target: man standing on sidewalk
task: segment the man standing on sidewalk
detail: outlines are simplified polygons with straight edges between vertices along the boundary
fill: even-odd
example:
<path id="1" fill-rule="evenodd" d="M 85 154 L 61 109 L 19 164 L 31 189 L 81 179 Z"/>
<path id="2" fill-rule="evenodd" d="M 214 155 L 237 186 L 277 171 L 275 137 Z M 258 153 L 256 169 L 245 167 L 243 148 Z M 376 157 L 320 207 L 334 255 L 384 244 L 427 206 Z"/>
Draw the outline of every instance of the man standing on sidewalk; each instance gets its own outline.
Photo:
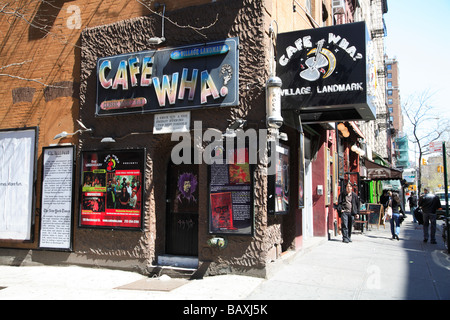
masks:
<path id="1" fill-rule="evenodd" d="M 417 221 L 414 214 L 414 211 L 417 207 L 417 198 L 414 192 L 415 191 L 413 191 L 408 199 L 408 203 L 410 207 L 410 213 L 412 214 L 413 218 L 413 222 L 416 223 L 417 223 Z"/>
<path id="2" fill-rule="evenodd" d="M 436 244 L 436 240 L 435 236 L 436 230 L 436 220 L 437 216 L 436 214 L 436 210 L 441 207 L 439 198 L 430 192 L 429 188 L 424 188 L 424 195 L 420 197 L 419 202 L 419 207 L 421 207 L 423 211 L 423 226 L 424 242 L 428 242 L 429 235 L 428 228 L 431 222 L 431 226 L 430 230 L 431 234 L 431 239 L 430 243 Z"/>
<path id="3" fill-rule="evenodd" d="M 338 212 L 341 219 L 341 229 L 343 237 L 343 242 L 346 243 L 352 242 L 351 239 L 352 227 L 354 219 L 359 217 L 359 211 L 360 205 L 358 195 L 352 191 L 352 186 L 350 182 L 348 182 L 345 191 L 339 195 L 338 204 Z"/>

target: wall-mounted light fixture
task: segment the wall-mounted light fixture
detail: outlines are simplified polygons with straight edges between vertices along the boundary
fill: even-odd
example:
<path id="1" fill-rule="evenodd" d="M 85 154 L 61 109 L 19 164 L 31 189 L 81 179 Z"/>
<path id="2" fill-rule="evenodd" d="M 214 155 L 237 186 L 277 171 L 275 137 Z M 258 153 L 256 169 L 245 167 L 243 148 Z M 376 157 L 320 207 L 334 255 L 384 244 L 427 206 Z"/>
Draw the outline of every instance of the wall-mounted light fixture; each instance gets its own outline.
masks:
<path id="1" fill-rule="evenodd" d="M 365 155 L 365 151 L 360 148 L 355 144 L 355 146 L 354 144 L 351 148 L 351 152 L 352 151 L 356 153 L 360 156 L 363 157 Z"/>
<path id="2" fill-rule="evenodd" d="M 237 118 L 239 119 L 232 120 L 228 120 L 230 123 L 228 127 L 227 127 L 225 131 L 222 135 L 222 137 L 227 138 L 235 138 L 236 136 L 236 130 L 241 129 L 243 129 L 247 122 L 248 121 L 243 119 Z"/>
<path id="3" fill-rule="evenodd" d="M 266 83 L 266 109 L 267 125 L 269 128 L 278 129 L 283 125 L 283 119 L 281 115 L 281 92 L 282 80 L 275 75 L 274 61 L 275 59 L 273 51 L 273 38 L 276 34 L 273 27 L 273 22 L 277 23 L 274 19 L 270 26 L 269 30 L 271 43 L 270 46 L 270 76 Z M 277 26 L 277 33 L 278 31 L 278 24 Z"/>
<path id="4" fill-rule="evenodd" d="M 69 132 L 64 131 L 56 135 L 53 139 L 54 140 L 55 140 L 68 137 L 68 136 L 72 136 L 78 133 L 90 132 L 94 131 L 90 128 L 87 128 L 80 120 L 76 120 L 79 125 L 82 128 L 72 133 L 67 133 Z"/>
<path id="5" fill-rule="evenodd" d="M 104 137 L 103 139 L 102 137 L 101 143 L 115 143 L 116 141 L 114 138 L 110 137 Z"/>
<path id="6" fill-rule="evenodd" d="M 350 135 L 350 133 L 348 129 L 345 125 L 344 123 L 339 123 L 337 127 L 338 129 L 342 134 L 344 138 L 348 138 Z"/>
<path id="7" fill-rule="evenodd" d="M 278 129 L 283 125 L 283 119 L 281 115 L 281 87 L 282 83 L 280 78 L 274 76 L 269 78 L 266 84 L 266 106 L 267 126 L 271 128 Z"/>
<path id="8" fill-rule="evenodd" d="M 158 10 L 161 6 L 163 7 L 162 18 L 162 33 L 161 37 L 153 37 L 149 39 L 149 43 L 158 45 L 166 41 L 165 37 L 164 36 L 164 29 L 165 11 L 165 4 L 155 3 L 155 9 Z"/>
<path id="9" fill-rule="evenodd" d="M 284 141 L 288 141 L 288 135 L 286 133 L 280 132 L 278 136 L 279 139 Z"/>
<path id="10" fill-rule="evenodd" d="M 224 249 L 226 248 L 228 244 L 228 240 L 226 238 L 218 237 L 214 237 L 208 240 L 207 239 L 207 244 L 212 247 L 215 247 L 220 249 Z"/>

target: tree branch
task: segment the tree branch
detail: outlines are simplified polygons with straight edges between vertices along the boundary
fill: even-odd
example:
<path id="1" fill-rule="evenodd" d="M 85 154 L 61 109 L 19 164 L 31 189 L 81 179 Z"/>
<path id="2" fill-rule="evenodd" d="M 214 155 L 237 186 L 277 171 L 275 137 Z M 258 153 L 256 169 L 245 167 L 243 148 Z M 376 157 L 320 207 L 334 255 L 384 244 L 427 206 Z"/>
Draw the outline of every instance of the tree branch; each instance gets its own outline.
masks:
<path id="1" fill-rule="evenodd" d="M 150 6 L 139 0 L 134 0 L 143 6 L 152 13 L 157 15 L 163 18 L 175 26 L 179 28 L 188 29 L 190 29 L 194 31 L 205 38 L 207 38 L 207 36 L 203 33 L 200 31 L 210 28 L 215 25 L 218 21 L 218 18 L 219 14 L 216 15 L 215 21 L 210 24 L 206 26 L 201 27 L 197 27 L 189 25 L 181 25 L 176 22 L 172 21 L 169 17 L 164 16 L 160 13 L 152 9 L 151 8 Z M 150 4 L 152 3 L 151 1 Z"/>
<path id="2" fill-rule="evenodd" d="M 42 79 L 36 79 L 26 78 L 19 76 L 6 73 L 0 73 L 0 77 L 8 77 L 25 81 L 35 82 L 40 84 L 46 87 L 57 88 L 66 88 L 68 87 L 60 86 L 50 85 L 40 81 Z M 21 66 L 27 63 L 31 63 L 33 61 L 31 60 L 27 60 L 25 61 L 16 63 L 12 63 L 8 65 L 0 67 L 0 71 L 1 71 L 7 68 L 15 66 Z"/>

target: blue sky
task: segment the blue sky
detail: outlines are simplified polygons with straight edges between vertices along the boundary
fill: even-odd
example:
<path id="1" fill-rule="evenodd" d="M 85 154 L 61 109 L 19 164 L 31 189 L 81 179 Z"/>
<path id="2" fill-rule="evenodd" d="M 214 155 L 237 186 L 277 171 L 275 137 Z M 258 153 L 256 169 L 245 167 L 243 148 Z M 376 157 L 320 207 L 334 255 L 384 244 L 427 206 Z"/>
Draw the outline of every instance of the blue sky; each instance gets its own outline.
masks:
<path id="1" fill-rule="evenodd" d="M 441 119 L 450 119 L 450 81 L 449 77 L 450 73 L 450 0 L 431 0 L 427 1 L 415 0 L 388 0 L 388 13 L 384 15 L 387 29 L 386 46 L 386 52 L 390 58 L 396 57 L 399 62 L 400 74 L 400 89 L 402 105 L 414 94 L 421 94 L 428 90 L 433 96 L 426 102 L 433 107 L 433 112 L 432 116 L 437 116 Z M 421 126 L 422 134 L 437 126 L 435 119 Z M 404 115 L 404 132 L 409 133 L 411 126 L 408 119 Z M 410 160 L 414 159 L 415 144 L 410 142 Z"/>
<path id="2" fill-rule="evenodd" d="M 386 51 L 389 57 L 395 57 L 399 60 L 400 72 L 400 86 L 402 101 L 405 102 L 410 94 L 421 93 L 428 89 L 434 94 L 430 102 L 440 116 L 450 118 L 450 99 L 445 99 L 450 90 L 450 82 L 448 78 L 450 74 L 450 43 L 449 39 L 450 25 L 450 0 L 388 0 L 388 13 L 384 15 L 387 28 Z"/>

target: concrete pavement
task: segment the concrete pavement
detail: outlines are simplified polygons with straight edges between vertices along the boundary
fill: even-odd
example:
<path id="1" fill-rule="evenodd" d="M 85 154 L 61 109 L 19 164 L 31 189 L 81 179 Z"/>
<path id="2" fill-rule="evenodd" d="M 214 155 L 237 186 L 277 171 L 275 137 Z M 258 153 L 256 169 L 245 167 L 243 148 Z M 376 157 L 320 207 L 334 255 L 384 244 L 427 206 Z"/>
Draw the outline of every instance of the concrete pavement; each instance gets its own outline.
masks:
<path id="1" fill-rule="evenodd" d="M 402 225 L 399 241 L 391 239 L 389 226 L 372 229 L 361 234 L 357 233 L 352 235 L 353 242 L 348 244 L 342 243 L 340 238 L 322 242 L 313 248 L 298 253 L 268 279 L 231 275 L 208 277 L 198 280 L 152 279 L 133 272 L 88 268 L 73 266 L 42 266 L 22 267 L 0 266 L 0 300 L 61 300 L 72 299 L 95 300 L 99 299 L 112 300 L 127 300 L 131 299 L 148 300 L 231 300 L 245 302 L 245 300 L 289 300 L 293 299 L 372 300 L 382 299 L 392 300 L 421 299 L 442 300 L 450 299 L 450 257 L 445 251 L 440 233 L 437 238 L 438 244 L 422 243 L 422 227 L 412 223 L 410 216 Z M 137 290 L 143 288 L 152 281 L 168 281 L 162 284 L 173 285 L 173 290 L 167 291 Z M 131 284 L 139 284 L 129 289 L 123 287 Z"/>
<path id="2" fill-rule="evenodd" d="M 400 241 L 391 240 L 390 225 L 382 226 L 378 229 L 374 227 L 363 234 L 352 234 L 353 242 L 348 244 L 342 243 L 340 239 L 329 241 L 306 254 L 298 257 L 289 265 L 270 279 L 264 282 L 246 298 L 251 299 L 298 299 L 381 300 L 411 300 L 415 299 L 438 300 L 450 300 L 450 258 L 445 249 L 439 228 L 437 234 L 437 244 L 423 243 L 423 233 L 422 226 L 412 223 L 409 215 L 407 220 L 402 224 L 400 234 Z"/>

